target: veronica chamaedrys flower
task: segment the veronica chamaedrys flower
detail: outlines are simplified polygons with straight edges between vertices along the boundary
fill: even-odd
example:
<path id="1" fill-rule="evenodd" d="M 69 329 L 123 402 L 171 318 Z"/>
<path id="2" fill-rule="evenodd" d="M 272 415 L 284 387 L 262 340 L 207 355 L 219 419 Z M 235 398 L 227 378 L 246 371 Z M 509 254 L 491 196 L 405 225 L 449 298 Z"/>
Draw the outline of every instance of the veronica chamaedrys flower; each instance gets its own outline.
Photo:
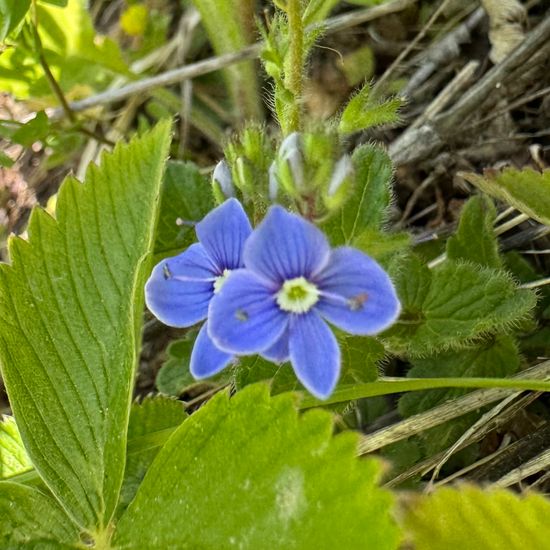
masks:
<path id="1" fill-rule="evenodd" d="M 338 380 L 341 360 L 338 343 L 326 321 L 347 332 L 358 335 L 370 335 L 380 332 L 395 321 L 400 311 L 400 305 L 393 285 L 385 271 L 372 259 L 357 249 L 346 247 L 331 249 L 324 234 L 313 224 L 274 205 L 244 245 L 244 257 L 245 269 L 235 271 L 224 285 L 223 291 L 212 300 L 209 313 L 209 334 L 219 348 L 234 354 L 258 353 L 275 362 L 290 360 L 298 378 L 307 389 L 318 398 L 326 398 L 331 394 Z"/>
<path id="2" fill-rule="evenodd" d="M 154 269 L 145 287 L 146 304 L 150 311 L 164 324 L 175 327 L 189 327 L 207 318 L 210 301 L 221 289 L 232 271 L 243 267 L 243 247 L 252 230 L 250 223 L 240 203 L 236 199 L 231 198 L 209 213 L 203 220 L 196 224 L 195 229 L 199 242 L 192 245 L 179 255 L 161 261 Z M 213 375 L 227 366 L 234 356 L 217 348 L 209 337 L 206 322 L 200 329 L 191 354 L 190 371 L 195 378 L 202 378 Z"/>

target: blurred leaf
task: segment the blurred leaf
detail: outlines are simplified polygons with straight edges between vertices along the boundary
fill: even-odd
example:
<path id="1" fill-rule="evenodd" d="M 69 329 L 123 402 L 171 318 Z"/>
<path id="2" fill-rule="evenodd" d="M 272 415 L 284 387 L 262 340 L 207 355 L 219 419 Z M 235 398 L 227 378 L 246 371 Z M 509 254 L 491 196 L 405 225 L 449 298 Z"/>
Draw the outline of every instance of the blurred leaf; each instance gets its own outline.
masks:
<path id="1" fill-rule="evenodd" d="M 4 152 L 0 151 L 0 167 L 2 167 L 9 168 L 13 166 L 15 162 L 12 158 L 5 154 Z"/>
<path id="2" fill-rule="evenodd" d="M 127 7 L 121 15 L 120 18 L 120 25 L 123 31 L 130 36 L 142 36 L 145 32 L 148 20 L 148 13 L 147 6 L 143 4 L 134 4 Z"/>
<path id="3" fill-rule="evenodd" d="M 407 353 L 413 356 L 421 356 L 449 349 L 464 348 L 483 336 L 504 330 L 526 317 L 536 304 L 536 295 L 529 290 L 519 289 L 513 279 L 504 271 L 478 267 L 471 264 L 448 260 L 430 271 L 418 257 L 411 256 L 399 264 L 393 277 L 403 309 L 401 317 L 395 325 L 383 334 L 390 349 L 396 353 Z"/>
<path id="4" fill-rule="evenodd" d="M 407 377 L 418 378 L 429 378 L 492 377 L 499 378 L 511 375 L 518 371 L 520 364 L 520 359 L 517 347 L 512 336 L 498 336 L 492 341 L 467 350 L 445 352 L 428 357 L 413 359 L 413 368 L 407 373 Z M 407 417 L 431 409 L 444 402 L 458 397 L 465 394 L 468 390 L 455 388 L 405 393 L 399 400 L 399 410 L 402 416 Z M 426 453 L 429 455 L 437 453 L 451 444 L 475 421 L 475 414 L 473 419 L 461 417 L 436 428 L 423 433 L 422 438 L 426 445 Z"/>
<path id="5" fill-rule="evenodd" d="M 161 192 L 161 202 L 155 244 L 155 261 L 159 261 L 165 257 L 179 253 L 196 241 L 194 225 L 204 217 L 214 206 L 214 202 L 210 186 L 206 178 L 201 175 L 194 164 L 177 161 L 172 161 L 167 163 L 167 168 Z"/>
<path id="6" fill-rule="evenodd" d="M 341 67 L 346 77 L 347 83 L 351 86 L 355 86 L 362 82 L 371 78 L 374 74 L 376 63 L 376 58 L 373 49 L 369 46 L 363 46 L 345 55 L 344 54 Z"/>
<path id="7" fill-rule="evenodd" d="M 23 20 L 31 5 L 31 0 L 0 0 L 0 41 L 4 41 L 7 37 Z"/>
<path id="8" fill-rule="evenodd" d="M 35 488 L 28 487 L 10 482 L 0 481 L 0 547 L 7 550 L 25 549 L 56 550 L 75 548 L 79 540 L 79 528 L 71 522 L 58 503 Z"/>
<path id="9" fill-rule="evenodd" d="M 369 255 L 380 263 L 385 266 L 397 254 L 405 253 L 410 248 L 411 242 L 411 235 L 406 232 L 399 232 L 391 233 L 373 229 L 367 229 L 354 238 L 353 245 Z"/>
<path id="10" fill-rule="evenodd" d="M 32 146 L 36 142 L 45 140 L 51 131 L 48 117 L 44 111 L 39 111 L 34 118 L 20 127 L 12 134 L 11 139 L 12 142 L 20 144 L 27 148 Z"/>
<path id="11" fill-rule="evenodd" d="M 166 395 L 177 397 L 181 395 L 185 388 L 194 383 L 194 380 L 189 371 L 189 366 L 190 358 L 196 336 L 196 332 L 186 334 L 185 338 L 171 342 L 166 351 L 168 357 L 158 372 L 155 382 L 156 386 L 160 392 Z"/>
<path id="12" fill-rule="evenodd" d="M 408 508 L 404 522 L 408 536 L 417 550 L 471 550 L 475 549 L 492 550 L 519 550 L 547 548 L 550 537 L 550 501 L 539 495 L 531 494 L 521 497 L 509 491 L 503 490 L 483 490 L 479 488 L 466 486 L 459 489 L 442 488 L 429 495 L 414 497 Z"/>
<path id="13" fill-rule="evenodd" d="M 73 178 L 66 179 L 59 192 L 55 219 L 40 209 L 34 209 L 28 228 L 28 241 L 17 237 L 10 242 L 11 265 L 2 264 L 0 271 L 0 316 L 4 324 L 0 336 L 0 354 L 3 378 L 22 439 L 34 465 L 50 489 L 80 526 L 91 531 L 106 528 L 116 505 L 123 476 L 126 448 L 126 427 L 130 407 L 143 305 L 143 286 L 148 265 L 144 260 L 151 251 L 162 172 L 167 154 L 170 126 L 166 122 L 141 138 L 117 146 L 113 153 L 102 157 L 100 166 L 90 164 L 83 184 Z"/>
<path id="14" fill-rule="evenodd" d="M 371 145 L 363 145 L 356 149 L 352 158 L 355 171 L 355 187 L 354 191 L 341 210 L 334 215 L 324 224 L 323 228 L 328 234 L 333 245 L 350 244 L 364 232 L 368 230 L 379 230 L 386 217 L 391 199 L 392 164 L 387 154 L 377 146 Z"/>
<path id="15" fill-rule="evenodd" d="M 520 170 L 513 168 L 506 168 L 501 171 L 486 171 L 483 176 L 472 173 L 461 173 L 462 177 L 486 193 L 507 203 L 533 218 L 546 225 L 550 225 L 550 170 L 545 170 L 541 173 L 530 168 L 524 168 Z"/>
<path id="16" fill-rule="evenodd" d="M 29 470 L 33 468 L 22 441 L 14 418 L 9 416 L 5 416 L 0 423 L 0 479 L 5 479 Z"/>
<path id="17" fill-rule="evenodd" d="M 123 512 L 136 494 L 137 490 L 143 479 L 147 470 L 160 450 L 161 446 L 139 448 L 139 438 L 153 435 L 164 430 L 174 429 L 182 423 L 187 416 L 184 410 L 182 402 L 173 399 L 160 396 L 145 398 L 142 403 L 133 403 L 131 410 L 128 431 L 128 440 L 139 449 L 129 453 L 127 458 L 123 484 L 117 510 L 117 517 Z"/>
<path id="18" fill-rule="evenodd" d="M 496 210 L 491 200 L 483 194 L 470 198 L 463 208 L 456 234 L 450 237 L 447 242 L 447 257 L 452 260 L 463 260 L 470 261 L 479 265 L 492 268 L 502 268 L 502 262 L 499 254 L 498 245 L 494 230 L 494 223 L 496 215 Z"/>
<path id="19" fill-rule="evenodd" d="M 198 548 L 224 548 L 230 545 L 244 549 L 269 548 L 375 548 L 379 550 L 396 549 L 399 534 L 393 523 L 390 494 L 376 486 L 380 466 L 373 459 L 357 460 L 356 455 L 357 436 L 347 433 L 332 437 L 333 423 L 328 413 L 317 409 L 298 416 L 294 396 L 287 394 L 270 399 L 266 385 L 249 386 L 229 400 L 227 393 L 219 394 L 186 420 L 175 432 L 156 457 L 134 499 L 120 520 L 113 538 L 113 545 L 123 547 L 158 548 L 181 547 L 183 540 Z"/>
<path id="20" fill-rule="evenodd" d="M 241 50 L 254 41 L 254 2 L 250 0 L 191 0 L 201 15 L 201 21 L 205 28 L 216 54 L 220 55 Z M 231 96 L 238 120 L 246 119 L 259 120 L 263 119 L 260 94 L 257 77 L 257 69 L 254 61 L 245 61 L 223 69 L 223 73 Z"/>
<path id="21" fill-rule="evenodd" d="M 337 4 L 339 0 L 309 0 L 305 8 L 302 18 L 305 27 L 311 24 L 324 21 L 330 12 Z"/>
<path id="22" fill-rule="evenodd" d="M 374 100 L 371 96 L 371 87 L 367 82 L 364 87 L 353 96 L 345 107 L 341 116 L 338 129 L 340 133 L 347 134 L 366 129 L 375 126 L 398 121 L 399 120 L 398 111 L 402 104 L 401 98 L 393 98 L 382 101 Z"/>

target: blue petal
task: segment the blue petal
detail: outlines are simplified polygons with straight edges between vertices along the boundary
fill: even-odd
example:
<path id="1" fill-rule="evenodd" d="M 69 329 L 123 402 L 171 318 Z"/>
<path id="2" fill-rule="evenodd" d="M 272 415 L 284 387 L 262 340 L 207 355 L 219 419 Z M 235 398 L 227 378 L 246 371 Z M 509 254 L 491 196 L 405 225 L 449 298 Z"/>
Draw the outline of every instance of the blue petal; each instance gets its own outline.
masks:
<path id="1" fill-rule="evenodd" d="M 197 243 L 192 245 L 180 255 L 161 261 L 154 269 L 145 286 L 145 297 L 147 306 L 152 313 L 166 325 L 177 327 L 188 327 L 206 318 L 209 303 L 213 295 L 213 283 L 216 276 L 216 267 L 202 246 Z"/>
<path id="2" fill-rule="evenodd" d="M 384 270 L 372 259 L 363 253 L 353 248 L 343 247 L 333 250 L 328 264 L 323 271 L 315 277 L 315 281 L 322 293 L 322 297 L 315 307 L 325 319 L 342 329 L 353 334 L 365 335 L 378 333 L 394 323 L 400 313 L 400 305 L 393 284 Z"/>
<path id="3" fill-rule="evenodd" d="M 285 330 L 289 316 L 280 310 L 275 301 L 275 293 L 277 289 L 248 270 L 244 269 L 232 272 L 220 291 L 210 303 L 208 327 L 209 333 L 215 344 L 224 351 L 239 354 L 248 354 L 260 352 L 272 346 Z"/>
<path id="4" fill-rule="evenodd" d="M 334 335 L 328 326 L 314 310 L 306 314 L 293 316 L 289 329 L 290 334 L 289 345 L 291 362 L 297 377 L 310 393 L 320 399 L 325 399 L 331 394 L 338 380 L 340 369 L 340 350 Z"/>
<path id="5" fill-rule="evenodd" d="M 199 240 L 218 267 L 221 273 L 225 269 L 235 269 L 243 267 L 242 257 L 244 244 L 252 231 L 251 226 L 246 214 L 238 200 L 231 198 L 213 210 L 200 222 L 195 227 L 196 233 Z"/>
<path id="6" fill-rule="evenodd" d="M 193 377 L 197 379 L 205 378 L 214 375 L 226 367 L 233 359 L 233 355 L 222 351 L 215 346 L 208 334 L 206 322 L 201 328 L 195 341 L 190 360 L 190 371 Z"/>
<path id="7" fill-rule="evenodd" d="M 280 284 L 286 280 L 302 276 L 308 278 L 324 267 L 328 260 L 330 249 L 325 236 L 319 229 L 299 216 L 289 213 L 281 207 L 273 205 L 268 212 L 265 218 L 247 241 L 244 252 L 244 259 L 246 267 L 268 279 Z"/>
<path id="8" fill-rule="evenodd" d="M 262 356 L 270 361 L 278 363 L 283 363 L 289 359 L 289 333 L 286 329 L 282 336 L 269 348 L 260 353 Z"/>

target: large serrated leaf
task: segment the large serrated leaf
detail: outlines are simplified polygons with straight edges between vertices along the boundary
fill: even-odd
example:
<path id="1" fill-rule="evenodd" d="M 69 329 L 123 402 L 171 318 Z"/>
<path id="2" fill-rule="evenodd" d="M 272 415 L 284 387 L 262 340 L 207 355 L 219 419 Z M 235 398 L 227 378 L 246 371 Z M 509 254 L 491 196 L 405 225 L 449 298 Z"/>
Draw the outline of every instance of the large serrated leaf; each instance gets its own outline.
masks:
<path id="1" fill-rule="evenodd" d="M 447 240 L 447 255 L 448 259 L 470 261 L 479 265 L 492 268 L 502 268 L 502 262 L 499 254 L 498 245 L 494 230 L 494 223 L 496 215 L 496 210 L 490 199 L 483 195 L 470 198 L 462 210 L 457 233 Z"/>
<path id="2" fill-rule="evenodd" d="M 390 349 L 396 353 L 407 353 L 413 356 L 423 356 L 448 349 L 463 348 L 482 336 L 500 331 L 525 318 L 536 304 L 536 295 L 528 290 L 518 288 L 514 280 L 505 271 L 479 267 L 473 264 L 448 260 L 431 271 L 416 257 L 412 256 L 399 267 L 394 279 L 403 308 L 403 312 L 398 322 L 384 334 Z"/>
<path id="3" fill-rule="evenodd" d="M 371 145 L 363 145 L 355 150 L 352 161 L 355 169 L 355 187 L 353 196 L 349 198 L 340 211 L 330 218 L 323 228 L 328 234 L 333 245 L 350 244 L 366 230 L 379 230 L 386 217 L 391 198 L 392 163 L 386 152 L 377 146 Z"/>
<path id="4" fill-rule="evenodd" d="M 355 459 L 356 437 L 349 433 L 332 438 L 333 425 L 329 414 L 318 409 L 298 417 L 293 395 L 287 394 L 270 399 L 266 385 L 249 386 L 229 401 L 226 394 L 218 395 L 199 411 L 188 418 L 166 443 L 148 472 L 135 498 L 118 524 L 113 540 L 113 546 L 127 549 L 184 548 L 220 549 L 232 547 L 246 549 L 374 548 L 378 550 L 393 549 L 397 547 L 397 531 L 391 518 L 391 496 L 375 484 L 380 471 L 376 461 Z"/>
<path id="5" fill-rule="evenodd" d="M 547 548 L 550 537 L 550 502 L 541 496 L 534 494 L 529 494 L 522 498 L 512 492 L 503 490 L 493 491 L 486 491 L 473 487 L 466 487 L 459 490 L 446 488 L 440 489 L 431 495 L 415 498 L 409 509 L 404 522 L 416 550 L 526 550 Z"/>
<path id="6" fill-rule="evenodd" d="M 4 549 L 34 548 L 39 549 L 57 549 L 68 548 L 70 544 L 79 542 L 79 529 L 71 522 L 58 503 L 35 488 L 28 487 L 15 483 L 3 481 L 0 485 L 0 547 Z"/>
<path id="7" fill-rule="evenodd" d="M 116 146 L 115 153 L 103 156 L 100 167 L 90 166 L 84 184 L 69 178 L 60 189 L 55 220 L 42 210 L 34 210 L 28 229 L 29 240 L 13 239 L 10 244 L 12 266 L 2 265 L 0 271 L 0 314 L 3 324 L 0 334 L 0 357 L 8 395 L 25 445 L 34 465 L 53 493 L 83 530 L 99 531 L 107 525 L 115 507 L 121 485 L 126 453 L 126 433 L 143 305 L 142 290 L 147 266 L 144 260 L 151 252 L 161 178 L 169 141 L 169 126 L 164 122 L 153 131 L 127 145 Z"/>
<path id="8" fill-rule="evenodd" d="M 501 171 L 488 171 L 482 176 L 472 173 L 461 173 L 466 180 L 488 194 L 504 201 L 533 218 L 546 225 L 550 225 L 550 169 L 545 170 L 541 173 L 529 168 L 524 168 L 520 170 L 513 168 L 507 168 Z"/>
<path id="9" fill-rule="evenodd" d="M 0 479 L 5 479 L 32 469 L 32 464 L 23 445 L 14 417 L 4 417 L 0 423 Z"/>

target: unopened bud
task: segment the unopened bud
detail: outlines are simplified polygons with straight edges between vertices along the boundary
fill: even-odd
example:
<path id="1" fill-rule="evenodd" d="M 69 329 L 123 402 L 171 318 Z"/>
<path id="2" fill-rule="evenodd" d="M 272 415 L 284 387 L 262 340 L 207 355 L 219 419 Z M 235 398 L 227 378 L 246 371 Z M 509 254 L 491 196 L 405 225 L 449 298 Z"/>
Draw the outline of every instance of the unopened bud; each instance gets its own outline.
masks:
<path id="1" fill-rule="evenodd" d="M 279 185 L 277 174 L 277 168 L 274 160 L 270 166 L 268 173 L 268 194 L 271 201 L 275 202 L 277 198 Z"/>
<path id="2" fill-rule="evenodd" d="M 349 155 L 345 155 L 336 162 L 331 179 L 328 186 L 327 193 L 328 197 L 333 197 L 338 191 L 342 185 L 353 173 L 353 164 Z"/>
<path id="3" fill-rule="evenodd" d="M 230 169 L 226 161 L 222 159 L 216 166 L 213 172 L 212 180 L 218 184 L 221 191 L 226 198 L 235 197 L 235 189 Z"/>
<path id="4" fill-rule="evenodd" d="M 295 131 L 284 139 L 279 149 L 279 157 L 284 164 L 288 167 L 289 174 L 292 180 L 292 187 L 298 191 L 302 191 L 305 185 L 304 172 L 304 164 L 303 155 L 301 149 L 301 135 Z"/>

